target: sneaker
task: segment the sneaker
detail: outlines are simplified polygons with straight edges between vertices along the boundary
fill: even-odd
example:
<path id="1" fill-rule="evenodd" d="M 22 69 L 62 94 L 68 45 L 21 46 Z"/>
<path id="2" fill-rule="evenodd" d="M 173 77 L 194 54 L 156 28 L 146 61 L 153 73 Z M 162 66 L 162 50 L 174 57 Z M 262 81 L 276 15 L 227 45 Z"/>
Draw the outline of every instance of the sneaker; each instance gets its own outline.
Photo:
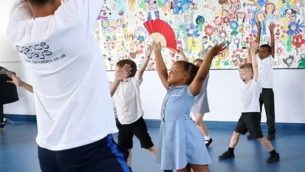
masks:
<path id="1" fill-rule="evenodd" d="M 219 156 L 219 160 L 227 159 L 234 158 L 235 157 L 234 152 L 231 152 L 227 151 L 225 152 L 221 155 Z"/>
<path id="2" fill-rule="evenodd" d="M 252 140 L 256 138 L 254 137 L 253 136 L 249 134 L 248 136 L 247 134 L 247 139 L 250 140 Z"/>
<path id="3" fill-rule="evenodd" d="M 205 140 L 205 144 L 207 148 L 212 142 L 213 141 L 211 137 L 209 140 Z"/>
<path id="4" fill-rule="evenodd" d="M 268 134 L 267 137 L 268 140 L 274 140 L 275 138 L 275 134 L 274 133 L 272 134 Z"/>
<path id="5" fill-rule="evenodd" d="M 281 161 L 280 160 L 280 155 L 277 153 L 273 153 L 275 154 L 270 154 L 269 158 L 267 159 L 267 163 L 272 163 Z"/>

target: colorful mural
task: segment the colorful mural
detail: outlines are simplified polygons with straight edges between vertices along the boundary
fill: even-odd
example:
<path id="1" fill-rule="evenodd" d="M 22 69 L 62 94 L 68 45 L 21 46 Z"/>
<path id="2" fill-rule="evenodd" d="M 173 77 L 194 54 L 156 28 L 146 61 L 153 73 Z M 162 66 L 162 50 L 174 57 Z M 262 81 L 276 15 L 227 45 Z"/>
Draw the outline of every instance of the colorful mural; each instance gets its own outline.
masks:
<path id="1" fill-rule="evenodd" d="M 216 43 L 225 42 L 228 47 L 228 51 L 214 59 L 212 66 L 215 69 L 236 69 L 240 64 L 244 63 L 247 55 L 247 48 L 250 42 L 254 40 L 257 32 L 256 23 L 256 19 L 262 23 L 261 38 L 261 44 L 270 42 L 268 25 L 272 22 L 276 24 L 275 33 L 275 68 L 305 68 L 305 5 L 304 0 L 226 0 L 224 4 L 220 4 L 216 1 L 190 0 L 104 0 L 105 5 L 100 14 L 96 35 L 103 51 L 103 56 L 108 70 L 114 70 L 115 65 L 118 60 L 126 58 L 131 58 L 140 66 L 144 58 L 145 49 L 152 41 L 143 25 L 145 21 L 159 18 L 169 23 L 175 32 L 178 43 L 178 47 L 182 48 L 190 61 L 203 56 L 212 45 Z M 174 60 L 175 62 L 179 57 L 179 53 L 165 48 L 163 54 L 166 64 L 170 66 Z M 155 68 L 153 57 L 148 66 L 148 70 L 154 70 Z"/>

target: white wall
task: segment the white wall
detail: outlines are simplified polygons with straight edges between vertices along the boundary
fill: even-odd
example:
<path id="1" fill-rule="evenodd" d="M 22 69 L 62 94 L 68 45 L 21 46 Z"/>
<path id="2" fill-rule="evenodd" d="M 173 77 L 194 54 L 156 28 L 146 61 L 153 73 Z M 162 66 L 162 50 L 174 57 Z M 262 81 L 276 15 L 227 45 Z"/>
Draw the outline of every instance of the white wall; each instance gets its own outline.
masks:
<path id="1" fill-rule="evenodd" d="M 291 69 L 289 70 L 274 70 L 275 78 L 274 84 L 276 116 L 276 122 L 299 123 L 305 123 L 305 70 L 295 70 Z M 209 103 L 211 112 L 206 115 L 206 120 L 215 121 L 236 121 L 240 114 L 240 82 L 237 70 L 211 70 L 208 88 Z M 146 71 L 144 75 L 144 80 L 141 89 L 141 97 L 146 119 L 160 119 L 160 111 L 163 99 L 166 93 L 155 71 Z M 4 106 L 5 113 L 10 114 L 35 114 L 32 95 L 22 89 L 18 88 L 20 101 L 10 104 Z M 24 72 L 23 67 L 22 70 L 16 70 L 17 74 L 22 76 L 23 73 L 25 77 L 30 79 Z M 108 72 L 109 79 L 112 80 L 114 72 Z M 21 64 L 11 64 L 9 70 Z M 265 120 L 265 115 L 262 115 L 264 122 Z"/>
<path id="2" fill-rule="evenodd" d="M 305 70 L 290 69 L 288 70 L 274 70 L 274 87 L 275 97 L 276 119 L 277 122 L 299 123 L 305 123 Z M 208 94 L 211 113 L 206 114 L 206 120 L 217 121 L 237 121 L 240 114 L 240 81 L 238 73 L 238 70 L 211 70 L 210 74 L 210 78 L 208 86 Z M 145 113 L 145 118 L 150 119 L 160 119 L 160 110 L 165 93 L 165 91 L 155 71 L 147 71 L 144 75 L 143 85 L 141 87 L 141 94 L 142 102 Z M 113 72 L 109 72 L 109 78 L 113 78 Z M 262 116 L 262 121 L 266 120 L 264 113 Z"/>
<path id="3" fill-rule="evenodd" d="M 275 85 L 274 89 L 275 95 L 276 119 L 277 122 L 299 123 L 305 123 L 305 70 L 274 70 L 275 78 Z M 209 83 L 208 90 L 209 99 L 211 112 L 206 115 L 206 120 L 219 121 L 236 121 L 240 114 L 239 107 L 240 107 L 239 94 L 239 89 L 240 83 L 237 70 L 212 70 Z M 155 71 L 147 71 L 144 75 L 144 81 L 141 87 L 141 96 L 146 119 L 160 119 L 160 110 L 165 91 Z M 0 7 L 0 66 L 4 66 L 11 70 L 16 72 L 21 78 L 30 83 L 32 79 L 26 73 L 15 51 L 9 46 L 5 36 L 5 31 L 10 7 L 13 1 L 13 0 L 9 1 L 3 1 Z M 5 114 L 19 114 L 26 115 L 35 114 L 33 98 L 31 93 L 30 93 L 18 88 L 20 101 L 3 106 Z M 113 72 L 108 72 L 109 78 L 113 78 Z M 265 121 L 265 115 L 263 115 L 263 121 Z"/>

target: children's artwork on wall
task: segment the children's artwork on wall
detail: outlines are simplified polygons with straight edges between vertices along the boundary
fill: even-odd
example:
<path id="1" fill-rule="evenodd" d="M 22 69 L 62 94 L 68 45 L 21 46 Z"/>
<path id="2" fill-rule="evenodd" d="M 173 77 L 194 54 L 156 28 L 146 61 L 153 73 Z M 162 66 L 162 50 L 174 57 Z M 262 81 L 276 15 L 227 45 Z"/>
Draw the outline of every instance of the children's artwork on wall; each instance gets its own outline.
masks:
<path id="1" fill-rule="evenodd" d="M 96 31 L 96 35 L 102 49 L 103 56 L 108 70 L 114 70 L 117 61 L 126 58 L 131 58 L 140 66 L 145 56 L 145 49 L 152 41 L 150 34 L 145 27 L 143 23 L 153 20 L 160 19 L 170 25 L 174 32 L 176 37 L 177 49 L 182 49 L 187 57 L 191 62 L 195 59 L 204 57 L 205 53 L 215 44 L 225 42 L 228 47 L 228 51 L 220 55 L 213 60 L 212 69 L 237 69 L 239 65 L 246 62 L 247 54 L 247 49 L 251 41 L 254 41 L 257 34 L 256 21 L 260 21 L 262 27 L 260 44 L 266 44 L 270 43 L 270 35 L 268 27 L 270 23 L 275 23 L 275 63 L 274 68 L 305 68 L 305 0 L 224 0 L 220 1 L 186 0 L 104 0 L 104 7 L 101 11 L 98 20 L 98 27 Z M 178 51 L 171 49 L 163 48 L 163 55 L 167 66 L 169 66 L 180 57 Z M 154 58 L 152 58 L 148 66 L 148 70 L 155 70 Z"/>

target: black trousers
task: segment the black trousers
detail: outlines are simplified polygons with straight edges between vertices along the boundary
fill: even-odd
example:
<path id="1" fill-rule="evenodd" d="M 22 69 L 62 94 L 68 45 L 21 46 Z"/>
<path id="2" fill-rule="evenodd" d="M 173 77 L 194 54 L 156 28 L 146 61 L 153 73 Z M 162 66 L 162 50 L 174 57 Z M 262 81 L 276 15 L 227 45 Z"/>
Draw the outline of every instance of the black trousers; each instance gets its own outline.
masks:
<path id="1" fill-rule="evenodd" d="M 264 105 L 265 109 L 267 122 L 268 130 L 268 134 L 274 134 L 275 132 L 275 115 L 274 98 L 274 93 L 272 88 L 264 88 L 263 87 L 262 92 L 260 95 L 260 100 L 259 98 L 260 104 L 260 112 L 262 112 L 262 105 Z"/>
<path id="2" fill-rule="evenodd" d="M 0 123 L 4 122 L 4 115 L 3 108 L 3 104 L 0 104 Z"/>

